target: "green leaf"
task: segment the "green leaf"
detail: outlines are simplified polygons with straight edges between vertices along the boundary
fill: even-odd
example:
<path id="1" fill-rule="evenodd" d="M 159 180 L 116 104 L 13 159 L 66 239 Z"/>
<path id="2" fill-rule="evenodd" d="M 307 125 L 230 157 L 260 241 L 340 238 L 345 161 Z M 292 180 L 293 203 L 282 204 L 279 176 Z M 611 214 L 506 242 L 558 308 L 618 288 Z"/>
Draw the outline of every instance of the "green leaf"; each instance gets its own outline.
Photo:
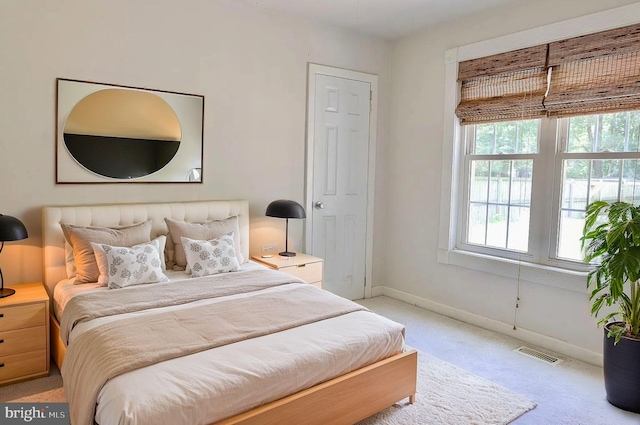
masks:
<path id="1" fill-rule="evenodd" d="M 585 219 L 585 229 L 590 229 L 595 223 L 602 209 L 608 207 L 610 204 L 604 201 L 597 201 L 592 203 L 587 207 Z"/>
<path id="2" fill-rule="evenodd" d="M 604 325 L 615 319 L 621 319 L 626 326 L 609 331 L 617 342 L 625 332 L 634 335 L 640 334 L 640 266 L 640 207 L 626 202 L 609 203 L 602 201 L 592 202 L 587 208 L 581 244 L 586 262 L 596 262 L 594 269 L 588 273 L 587 286 L 590 290 L 591 313 L 597 317 L 603 306 L 617 306 L 619 311 L 611 312 L 597 322 Z"/>

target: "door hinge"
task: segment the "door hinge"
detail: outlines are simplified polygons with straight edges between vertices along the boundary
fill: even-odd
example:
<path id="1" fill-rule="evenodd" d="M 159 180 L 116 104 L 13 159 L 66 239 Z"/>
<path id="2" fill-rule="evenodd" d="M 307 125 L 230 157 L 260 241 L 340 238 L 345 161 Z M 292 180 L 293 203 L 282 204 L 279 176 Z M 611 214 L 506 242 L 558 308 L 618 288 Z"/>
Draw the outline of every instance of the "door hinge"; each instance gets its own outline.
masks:
<path id="1" fill-rule="evenodd" d="M 364 278 L 364 286 L 366 289 L 366 275 Z"/>
<path id="2" fill-rule="evenodd" d="M 372 90 L 370 90 L 370 114 L 372 111 Z"/>

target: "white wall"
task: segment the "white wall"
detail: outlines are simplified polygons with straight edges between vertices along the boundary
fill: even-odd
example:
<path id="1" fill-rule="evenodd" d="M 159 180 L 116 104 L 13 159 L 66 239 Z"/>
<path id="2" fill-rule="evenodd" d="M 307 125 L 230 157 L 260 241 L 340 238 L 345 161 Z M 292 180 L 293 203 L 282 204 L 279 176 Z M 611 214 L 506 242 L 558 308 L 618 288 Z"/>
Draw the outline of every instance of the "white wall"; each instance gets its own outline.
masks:
<path id="1" fill-rule="evenodd" d="M 586 287 L 578 288 L 576 292 L 524 281 L 520 282 L 520 308 L 516 311 L 517 280 L 437 262 L 442 163 L 445 51 L 460 46 L 628 4 L 634 1 L 593 0 L 523 0 L 487 13 L 419 32 L 394 43 L 392 57 L 391 137 L 387 175 L 387 203 L 386 227 L 385 288 L 375 288 L 374 293 L 387 293 L 474 323 L 543 344 L 550 348 L 597 362 L 601 351 L 602 330 L 596 328 L 595 319 L 590 317 Z M 518 330 L 512 331 L 515 319 Z"/>
<path id="2" fill-rule="evenodd" d="M 263 12 L 228 0 L 120 0 L 98 1 L 74 0 L 3 0 L 0 4 L 0 182 L 0 213 L 16 216 L 28 226 L 29 240 L 7 244 L 0 260 L 6 283 L 40 280 L 42 275 L 40 210 L 43 205 L 94 203 L 176 201 L 215 199 L 249 199 L 251 207 L 252 253 L 264 243 L 276 242 L 284 250 L 284 221 L 263 217 L 269 201 L 285 198 L 304 202 L 304 181 L 307 66 L 310 62 L 379 74 L 379 96 L 378 157 L 381 161 L 376 197 L 377 204 L 384 205 L 384 160 L 389 132 L 388 120 L 390 43 L 323 26 L 280 14 Z M 59 77 L 205 95 L 204 162 L 204 184 L 183 185 L 161 184 L 55 185 L 55 79 Z M 302 239 L 302 221 L 294 220 L 290 225 L 292 247 L 299 250 Z M 375 255 L 381 257 L 384 232 L 377 226 Z M 386 209 L 376 206 L 376 212 L 383 218 Z M 379 260 L 373 274 L 383 266 Z"/>

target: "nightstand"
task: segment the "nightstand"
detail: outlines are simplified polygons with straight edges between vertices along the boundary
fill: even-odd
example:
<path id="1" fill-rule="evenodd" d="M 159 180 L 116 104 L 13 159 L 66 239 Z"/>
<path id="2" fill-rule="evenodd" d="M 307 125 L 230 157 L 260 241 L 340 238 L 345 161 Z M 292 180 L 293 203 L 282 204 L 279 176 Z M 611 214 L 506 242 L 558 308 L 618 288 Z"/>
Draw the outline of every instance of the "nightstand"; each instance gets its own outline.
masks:
<path id="1" fill-rule="evenodd" d="M 17 291 L 14 295 L 0 299 L 0 385 L 49 375 L 50 366 L 49 355 L 49 296 L 41 282 L 9 285 Z"/>
<path id="2" fill-rule="evenodd" d="M 255 261 L 265 265 L 271 268 L 297 277 L 308 283 L 312 284 L 322 289 L 323 271 L 323 259 L 305 254 L 297 252 L 295 257 L 282 257 L 275 253 L 272 258 L 264 258 L 260 255 L 254 255 L 250 258 Z"/>

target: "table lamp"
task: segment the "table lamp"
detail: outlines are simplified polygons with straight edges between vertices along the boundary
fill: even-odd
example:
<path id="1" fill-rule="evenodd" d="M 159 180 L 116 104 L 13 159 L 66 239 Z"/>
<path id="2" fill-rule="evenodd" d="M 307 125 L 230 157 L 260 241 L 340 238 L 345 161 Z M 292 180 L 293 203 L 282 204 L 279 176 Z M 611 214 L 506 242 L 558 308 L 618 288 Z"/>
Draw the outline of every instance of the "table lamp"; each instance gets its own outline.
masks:
<path id="1" fill-rule="evenodd" d="M 280 256 L 289 257 L 293 257 L 297 253 L 288 251 L 288 220 L 291 218 L 298 218 L 296 219 L 306 218 L 305 210 L 299 203 L 289 200 L 276 200 L 269 204 L 266 211 L 266 216 L 281 218 L 286 218 L 286 228 L 285 251 L 279 253 Z"/>
<path id="2" fill-rule="evenodd" d="M 19 219 L 9 216 L 0 214 L 0 254 L 6 241 L 12 241 L 21 240 L 28 237 L 27 231 L 23 223 Z M 1 268 L 0 269 L 0 299 L 15 294 L 15 289 L 4 288 L 4 281 Z"/>

